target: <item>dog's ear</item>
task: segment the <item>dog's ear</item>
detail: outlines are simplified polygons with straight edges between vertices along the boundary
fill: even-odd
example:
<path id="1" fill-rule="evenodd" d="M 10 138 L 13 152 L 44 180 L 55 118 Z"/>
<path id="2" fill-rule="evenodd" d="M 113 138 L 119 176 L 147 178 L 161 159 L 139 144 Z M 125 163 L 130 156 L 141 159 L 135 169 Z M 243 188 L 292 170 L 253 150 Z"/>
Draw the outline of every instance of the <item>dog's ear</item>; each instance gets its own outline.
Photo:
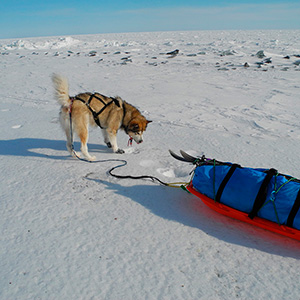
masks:
<path id="1" fill-rule="evenodd" d="M 146 120 L 148 125 L 150 123 L 153 121 Z"/>

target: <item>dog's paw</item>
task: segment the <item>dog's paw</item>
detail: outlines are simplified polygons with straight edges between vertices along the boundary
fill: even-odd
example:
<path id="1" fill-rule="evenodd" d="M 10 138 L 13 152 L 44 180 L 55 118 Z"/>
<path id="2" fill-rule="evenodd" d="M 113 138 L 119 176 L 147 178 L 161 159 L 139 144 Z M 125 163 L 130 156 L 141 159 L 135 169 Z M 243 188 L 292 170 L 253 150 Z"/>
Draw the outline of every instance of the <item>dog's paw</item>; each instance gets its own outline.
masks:
<path id="1" fill-rule="evenodd" d="M 89 161 L 95 161 L 96 159 L 96 157 L 94 156 L 89 156 L 85 158 Z"/>
<path id="2" fill-rule="evenodd" d="M 126 152 L 124 150 L 119 148 L 115 153 L 120 154 L 122 154 Z"/>
<path id="3" fill-rule="evenodd" d="M 81 157 L 79 153 L 78 153 L 74 150 L 70 152 L 71 156 L 74 158 L 80 158 Z"/>
<path id="4" fill-rule="evenodd" d="M 112 146 L 110 142 L 106 143 L 108 148 L 112 148 Z"/>

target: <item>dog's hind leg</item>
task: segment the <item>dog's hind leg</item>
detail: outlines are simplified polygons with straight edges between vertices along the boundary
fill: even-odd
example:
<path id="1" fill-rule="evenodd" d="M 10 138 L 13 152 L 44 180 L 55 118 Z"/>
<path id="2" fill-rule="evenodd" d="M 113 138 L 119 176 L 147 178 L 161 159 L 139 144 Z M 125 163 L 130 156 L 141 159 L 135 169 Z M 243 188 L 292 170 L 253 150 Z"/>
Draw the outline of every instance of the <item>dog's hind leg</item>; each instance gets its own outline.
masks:
<path id="1" fill-rule="evenodd" d="M 71 136 L 72 134 L 70 128 L 65 128 L 65 132 L 67 140 L 66 145 L 67 149 L 72 156 L 74 157 L 76 155 L 74 150 L 73 149 L 73 136 Z"/>
<path id="2" fill-rule="evenodd" d="M 70 154 L 74 157 L 79 156 L 74 150 L 73 147 L 73 132 L 70 127 L 70 121 L 66 114 L 63 112 L 61 112 L 59 118 L 60 116 L 60 120 L 61 126 L 65 133 L 67 141 L 66 144 L 67 149 Z"/>
<path id="3" fill-rule="evenodd" d="M 78 135 L 81 141 L 81 151 L 85 158 L 90 161 L 94 161 L 96 158 L 95 156 L 91 156 L 88 152 L 87 142 L 88 138 L 88 128 L 85 126 L 82 126 L 78 132 Z"/>

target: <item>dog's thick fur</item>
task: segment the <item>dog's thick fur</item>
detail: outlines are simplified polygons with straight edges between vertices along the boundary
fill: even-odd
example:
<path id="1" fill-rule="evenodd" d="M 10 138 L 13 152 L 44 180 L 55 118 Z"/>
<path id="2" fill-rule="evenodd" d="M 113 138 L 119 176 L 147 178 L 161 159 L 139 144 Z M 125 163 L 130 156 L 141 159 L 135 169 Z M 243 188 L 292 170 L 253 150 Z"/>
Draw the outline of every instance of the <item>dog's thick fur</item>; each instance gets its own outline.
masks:
<path id="1" fill-rule="evenodd" d="M 147 121 L 145 117 L 141 115 L 138 109 L 126 102 L 119 97 L 113 98 L 107 97 L 95 92 L 94 96 L 101 98 L 102 102 L 95 98 L 94 97 L 90 103 L 90 108 L 97 113 L 105 106 L 103 103 L 109 104 L 112 100 L 114 102 L 108 105 L 98 117 L 98 119 L 101 125 L 105 143 L 116 153 L 124 153 L 124 150 L 118 148 L 117 141 L 117 132 L 120 128 L 125 130 L 126 133 L 138 143 L 143 142 L 143 132 L 146 130 L 147 124 L 152 121 Z M 91 93 L 81 93 L 74 97 L 72 102 L 69 93 L 69 89 L 68 80 L 60 75 L 54 74 L 52 78 L 55 89 L 55 96 L 58 102 L 61 106 L 60 115 L 60 122 L 65 132 L 67 140 L 67 148 L 71 155 L 77 155 L 72 148 L 72 143 L 73 137 L 71 137 L 72 132 L 76 132 L 81 141 L 81 151 L 85 158 L 90 161 L 95 160 L 95 157 L 89 154 L 87 145 L 88 137 L 88 131 L 89 125 L 97 126 L 92 113 L 86 104 L 75 98 L 78 97 L 87 103 L 90 97 Z M 69 112 L 71 108 L 71 115 L 72 131 L 71 130 L 70 117 Z"/>

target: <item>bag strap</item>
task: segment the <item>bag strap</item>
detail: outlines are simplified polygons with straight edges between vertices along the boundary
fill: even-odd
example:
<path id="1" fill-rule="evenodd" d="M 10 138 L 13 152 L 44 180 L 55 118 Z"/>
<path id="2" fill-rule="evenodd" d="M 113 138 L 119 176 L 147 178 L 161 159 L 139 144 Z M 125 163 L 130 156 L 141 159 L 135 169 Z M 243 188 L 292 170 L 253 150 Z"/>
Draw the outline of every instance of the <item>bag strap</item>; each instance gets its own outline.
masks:
<path id="1" fill-rule="evenodd" d="M 232 164 L 228 172 L 221 183 L 217 192 L 216 196 L 214 200 L 217 202 L 220 202 L 221 197 L 225 187 L 228 182 L 233 174 L 237 167 L 240 167 L 240 165 L 236 164 Z"/>
<path id="2" fill-rule="evenodd" d="M 272 177 L 278 173 L 275 169 L 272 168 L 268 170 L 264 179 L 261 185 L 255 200 L 252 210 L 249 214 L 248 216 L 251 220 L 252 219 L 256 216 L 258 212 L 261 208 L 266 200 L 267 193 L 267 189 Z"/>
<path id="3" fill-rule="evenodd" d="M 287 226 L 292 227 L 293 227 L 293 224 L 295 217 L 299 210 L 300 206 L 300 190 L 299 190 L 295 201 L 293 206 L 288 217 L 287 222 Z"/>

